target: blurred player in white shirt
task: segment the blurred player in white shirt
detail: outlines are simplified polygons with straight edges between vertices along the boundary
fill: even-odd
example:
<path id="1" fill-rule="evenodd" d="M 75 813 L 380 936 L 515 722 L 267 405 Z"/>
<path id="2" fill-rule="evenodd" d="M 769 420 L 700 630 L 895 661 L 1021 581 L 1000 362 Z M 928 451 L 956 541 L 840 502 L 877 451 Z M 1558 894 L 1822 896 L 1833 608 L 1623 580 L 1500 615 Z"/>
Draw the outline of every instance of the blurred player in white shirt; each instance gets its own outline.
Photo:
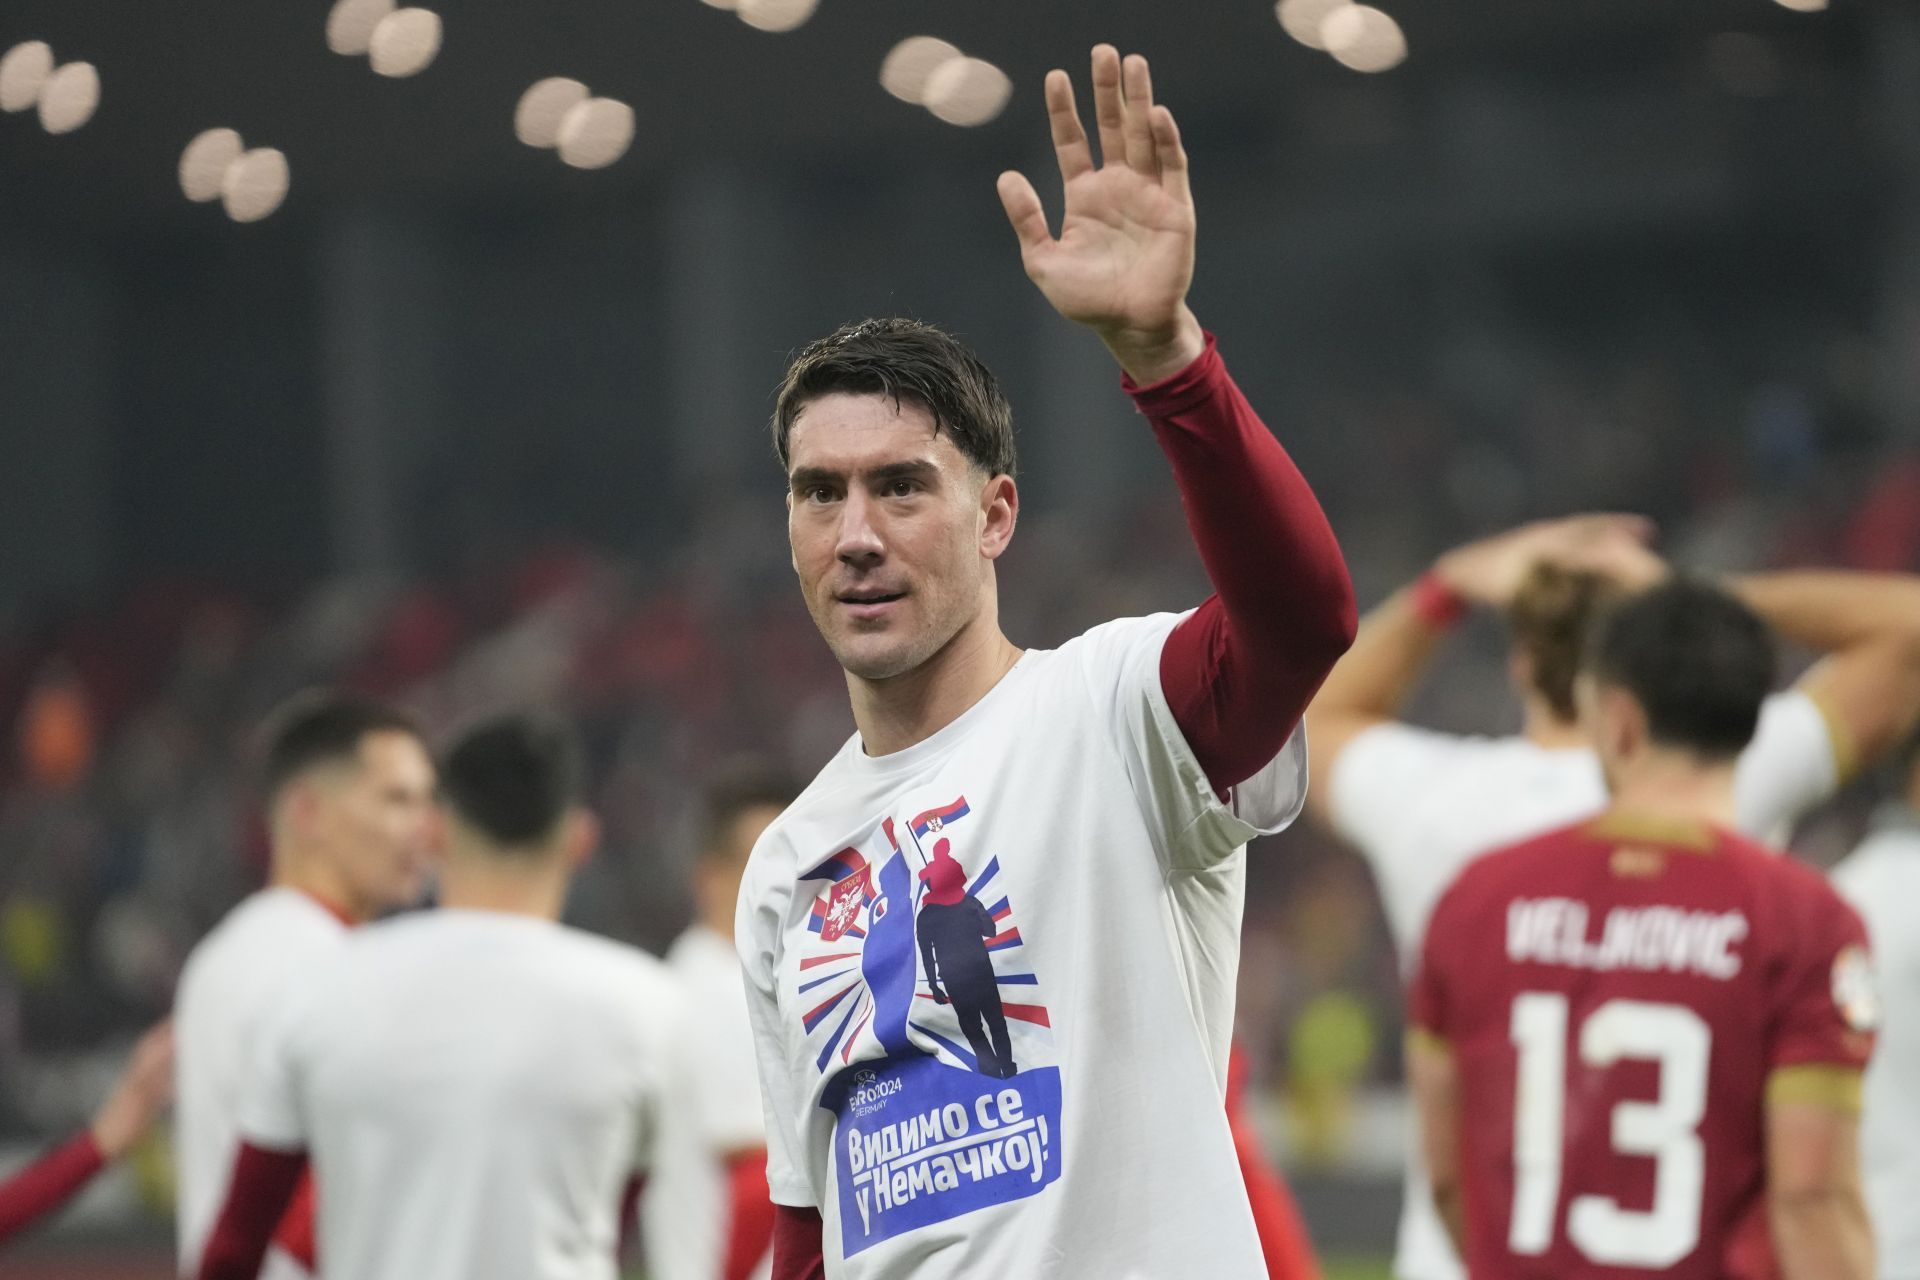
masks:
<path id="1" fill-rule="evenodd" d="M 680 1020 L 679 1002 L 660 963 L 632 948 L 558 924 L 570 880 L 597 840 L 597 825 L 576 799 L 582 767 L 569 732 L 541 719 L 517 715 L 489 722 L 465 736 L 445 759 L 442 782 L 448 825 L 440 908 L 361 929 L 292 995 L 266 1033 L 240 1109 L 243 1142 L 228 1199 L 201 1265 L 203 1280 L 252 1280 L 270 1231 L 310 1158 L 319 1187 L 318 1242 L 326 1274 L 358 1280 L 614 1280 L 623 1225 L 623 1192 L 635 1181 L 656 1124 L 665 1060 Z"/>
<path id="2" fill-rule="evenodd" d="M 744 771 L 715 787 L 708 798 L 700 848 L 693 871 L 696 920 L 671 946 L 666 961 L 686 1000 L 688 1020 L 663 1116 L 662 1130 L 643 1200 L 647 1262 L 651 1280 L 739 1280 L 766 1275 L 770 1268 L 774 1214 L 766 1178 L 766 1136 L 744 986 L 732 930 L 741 879 L 755 842 L 798 792 L 785 778 Z"/>
<path id="3" fill-rule="evenodd" d="M 1632 517 L 1584 516 L 1532 525 L 1449 552 L 1425 576 L 1366 615 L 1356 642 L 1325 682 L 1307 711 L 1311 766 L 1320 784 L 1308 796 L 1308 812 L 1352 842 L 1371 863 L 1403 965 L 1419 956 L 1428 915 L 1453 878 L 1478 855 L 1599 812 L 1606 800 L 1601 770 L 1577 723 L 1572 692 L 1579 651 L 1593 616 L 1613 593 L 1658 579 L 1665 569 L 1642 545 L 1647 527 Z M 1738 762 L 1735 799 L 1740 828 L 1747 834 L 1782 845 L 1793 821 L 1829 797 L 1860 765 L 1892 748 L 1920 717 L 1920 580 L 1902 576 L 1783 571 L 1739 577 L 1728 586 L 1785 639 L 1826 656 L 1791 689 L 1767 699 L 1754 740 Z M 1500 610 L 1514 635 L 1511 669 L 1525 715 L 1521 734 L 1505 737 L 1465 736 L 1420 729 L 1395 718 L 1455 622 L 1473 605 Z M 1422 1165 L 1410 1144 L 1408 1182 L 1394 1271 L 1403 1280 L 1456 1280 L 1463 1273 L 1433 1205 Z"/>
<path id="4" fill-rule="evenodd" d="M 1884 1280 L 1920 1279 L 1920 930 L 1915 930 L 1920 911 L 1920 740 L 1910 744 L 1900 775 L 1905 793 L 1879 811 L 1869 838 L 1833 871 L 1836 886 L 1865 919 L 1874 952 L 1881 997 L 1881 1030 L 1875 1057 L 1866 1074 L 1861 1132 L 1863 1174 L 1878 1247 L 1878 1275 Z"/>
<path id="5" fill-rule="evenodd" d="M 431 759 L 413 722 L 397 710 L 347 695 L 315 691 L 292 700 L 269 722 L 263 780 L 271 843 L 271 884 L 238 904 L 190 954 L 176 993 L 174 1024 L 178 1063 L 175 1138 L 178 1250 L 181 1275 L 193 1275 L 225 1194 L 239 1143 L 237 1105 L 264 1020 L 276 1009 L 290 980 L 325 964 L 345 941 L 350 927 L 418 899 L 423 888 L 431 840 L 434 778 Z M 302 1190 L 278 1231 L 268 1277 L 295 1277 L 314 1271 L 311 1187 Z"/>

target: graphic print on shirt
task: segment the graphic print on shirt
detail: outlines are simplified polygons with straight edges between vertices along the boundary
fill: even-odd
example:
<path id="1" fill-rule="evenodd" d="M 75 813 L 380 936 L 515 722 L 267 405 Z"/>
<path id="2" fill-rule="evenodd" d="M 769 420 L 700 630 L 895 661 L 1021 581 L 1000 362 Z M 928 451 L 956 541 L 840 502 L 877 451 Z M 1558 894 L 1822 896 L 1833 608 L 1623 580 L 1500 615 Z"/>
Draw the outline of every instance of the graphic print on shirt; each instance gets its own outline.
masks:
<path id="1" fill-rule="evenodd" d="M 798 982 L 803 1027 L 818 1070 L 831 1076 L 821 1103 L 836 1116 L 833 1157 L 843 1256 L 969 1212 L 1038 1194 L 1059 1177 L 1061 1087 L 1048 1012 L 1038 997 L 1038 978 L 1023 961 L 1024 944 L 992 850 L 968 848 L 964 819 L 972 812 L 964 796 L 901 822 L 882 816 L 863 840 L 828 857 L 801 876 L 803 882 L 825 882 L 814 899 Z"/>

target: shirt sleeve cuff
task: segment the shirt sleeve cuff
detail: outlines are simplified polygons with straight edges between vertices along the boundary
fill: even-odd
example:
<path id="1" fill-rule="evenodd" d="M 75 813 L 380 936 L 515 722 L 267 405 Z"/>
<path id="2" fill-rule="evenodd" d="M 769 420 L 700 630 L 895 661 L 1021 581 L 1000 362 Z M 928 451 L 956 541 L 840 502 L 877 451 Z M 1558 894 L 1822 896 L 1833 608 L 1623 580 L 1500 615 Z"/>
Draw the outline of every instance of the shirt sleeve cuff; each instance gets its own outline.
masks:
<path id="1" fill-rule="evenodd" d="M 1184 411 L 1210 398 L 1224 379 L 1224 364 L 1219 354 L 1215 335 L 1210 331 L 1205 333 L 1205 345 L 1202 353 L 1181 371 L 1142 387 L 1123 371 L 1121 378 L 1121 386 L 1133 399 L 1139 411 L 1150 417 L 1160 417 Z"/>
<path id="2" fill-rule="evenodd" d="M 106 1167 L 107 1161 L 90 1127 L 76 1136 L 69 1145 L 73 1159 L 85 1170 L 88 1177 Z"/>

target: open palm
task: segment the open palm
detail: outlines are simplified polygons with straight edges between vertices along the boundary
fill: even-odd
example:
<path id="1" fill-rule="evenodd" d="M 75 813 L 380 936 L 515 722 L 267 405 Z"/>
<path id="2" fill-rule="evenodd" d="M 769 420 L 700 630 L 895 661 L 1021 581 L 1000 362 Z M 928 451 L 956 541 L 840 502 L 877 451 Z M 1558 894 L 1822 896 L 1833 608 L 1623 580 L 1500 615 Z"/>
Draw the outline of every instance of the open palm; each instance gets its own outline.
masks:
<path id="1" fill-rule="evenodd" d="M 1165 343 L 1191 318 L 1184 308 L 1194 264 L 1195 219 L 1186 159 L 1171 112 L 1154 104 L 1147 60 L 1136 55 L 1123 60 L 1111 45 L 1092 50 L 1092 82 L 1103 163 L 1096 168 L 1067 73 L 1055 69 L 1046 78 L 1046 98 L 1053 140 L 1064 186 L 1065 208 L 1058 237 L 1052 235 L 1040 200 L 1030 181 L 1016 171 L 1000 175 L 998 191 L 1020 243 L 1024 268 L 1052 305 L 1065 317 L 1090 327 L 1116 348 Z"/>

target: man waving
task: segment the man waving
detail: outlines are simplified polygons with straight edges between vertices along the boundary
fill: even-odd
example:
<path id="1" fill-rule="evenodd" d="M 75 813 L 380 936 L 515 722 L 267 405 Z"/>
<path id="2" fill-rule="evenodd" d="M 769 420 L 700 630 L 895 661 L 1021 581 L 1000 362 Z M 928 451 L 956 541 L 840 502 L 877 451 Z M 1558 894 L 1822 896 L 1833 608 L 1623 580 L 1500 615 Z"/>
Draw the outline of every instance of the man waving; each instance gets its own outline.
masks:
<path id="1" fill-rule="evenodd" d="M 1096 165 L 1065 72 L 1050 72 L 1045 93 L 1067 204 L 1057 238 L 1029 181 L 1009 172 L 998 185 L 1028 273 L 1056 309 L 1103 339 L 1168 459 L 1215 593 L 1193 612 L 1113 621 L 1053 651 L 1023 651 L 999 628 L 996 571 L 1019 516 L 1011 411 L 990 370 L 948 334 L 918 322 L 870 319 L 807 346 L 788 369 L 772 425 L 787 477 L 791 554 L 810 613 L 846 673 L 857 733 L 757 843 L 742 889 L 737 926 L 769 1122 L 769 1182 L 778 1210 L 776 1277 L 1248 1277 L 1265 1270 L 1223 1103 L 1248 838 L 1290 822 L 1306 787 L 1299 715 L 1355 631 L 1354 597 L 1336 542 L 1305 480 L 1244 399 L 1187 304 L 1195 226 L 1185 155 L 1171 113 L 1154 103 L 1146 60 L 1099 46 L 1091 65 L 1102 164 Z M 970 973 L 965 1001 L 944 972 L 943 939 L 917 936 L 970 897 L 996 928 L 982 943 L 991 971 Z M 996 1002 L 1009 1044 L 979 1022 Z"/>

